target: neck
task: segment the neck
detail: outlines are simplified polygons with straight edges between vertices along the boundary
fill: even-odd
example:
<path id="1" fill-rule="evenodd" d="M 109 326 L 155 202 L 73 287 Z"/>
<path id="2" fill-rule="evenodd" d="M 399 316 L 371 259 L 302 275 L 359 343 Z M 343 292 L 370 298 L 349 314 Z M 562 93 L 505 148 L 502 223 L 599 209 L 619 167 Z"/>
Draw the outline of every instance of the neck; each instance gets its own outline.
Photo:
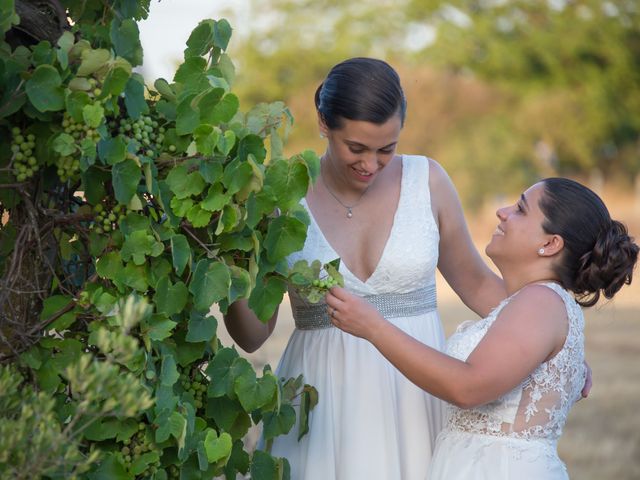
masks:
<path id="1" fill-rule="evenodd" d="M 546 266 L 541 266 L 537 268 L 532 268 L 531 265 L 517 269 L 518 268 L 505 268 L 498 267 L 505 283 L 505 286 L 508 296 L 512 295 L 526 286 L 534 283 L 553 282 L 558 282 L 556 275 Z"/>

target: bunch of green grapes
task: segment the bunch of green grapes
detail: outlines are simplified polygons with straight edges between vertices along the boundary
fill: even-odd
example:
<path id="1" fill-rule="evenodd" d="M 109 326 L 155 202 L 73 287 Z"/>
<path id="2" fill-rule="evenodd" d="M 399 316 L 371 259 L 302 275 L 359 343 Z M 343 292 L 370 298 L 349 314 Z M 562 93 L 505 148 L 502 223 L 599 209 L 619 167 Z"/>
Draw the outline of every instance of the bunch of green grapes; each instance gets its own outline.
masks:
<path id="1" fill-rule="evenodd" d="M 171 465 L 166 469 L 168 476 L 168 478 L 173 479 L 179 479 L 180 477 L 180 472 L 179 468 L 175 465 Z"/>
<path id="2" fill-rule="evenodd" d="M 76 122 L 72 116 L 68 112 L 64 112 L 63 116 L 62 125 L 64 132 L 72 136 L 75 140 L 79 141 L 84 138 L 88 138 L 96 142 L 100 141 L 100 136 L 99 132 L 82 122 Z"/>
<path id="3" fill-rule="evenodd" d="M 207 387 L 207 381 L 203 374 L 198 369 L 192 378 L 185 373 L 180 374 L 179 381 L 184 390 L 192 395 L 194 399 L 194 405 L 197 410 L 199 410 L 203 408 L 205 404 Z"/>
<path id="4" fill-rule="evenodd" d="M 125 215 L 124 207 L 122 205 L 118 204 L 110 208 L 101 203 L 97 203 L 93 208 L 94 218 L 94 222 L 91 227 L 97 234 L 108 233 L 118 228 L 120 222 L 124 219 Z"/>
<path id="5" fill-rule="evenodd" d="M 141 115 L 139 119 L 135 120 L 127 117 L 120 119 L 118 123 L 114 120 L 108 123 L 112 130 L 117 131 L 118 135 L 134 139 L 140 144 L 140 148 L 137 153 L 154 159 L 158 153 L 162 151 L 163 147 L 164 135 L 166 130 L 164 126 L 160 126 L 159 122 L 148 115 Z"/>
<path id="6" fill-rule="evenodd" d="M 57 166 L 57 174 L 61 181 L 65 182 L 70 179 L 76 178 L 80 172 L 80 163 L 79 159 L 71 156 L 63 156 L 58 159 Z"/>
<path id="7" fill-rule="evenodd" d="M 314 279 L 312 282 L 312 286 L 322 289 L 327 290 L 334 286 L 339 285 L 339 281 L 330 275 L 329 275 L 321 279 Z"/>
<path id="8" fill-rule="evenodd" d="M 133 464 L 145 453 L 153 451 L 157 451 L 160 457 L 161 452 L 154 443 L 150 440 L 151 434 L 147 432 L 147 427 L 145 423 L 141 422 L 138 426 L 138 431 L 130 438 L 124 440 L 120 451 L 123 458 L 125 469 L 130 470 Z M 160 459 L 148 465 L 145 471 L 139 475 L 145 478 L 154 475 L 157 471 L 160 465 Z"/>
<path id="9" fill-rule="evenodd" d="M 88 80 L 89 84 L 90 84 L 91 88 L 88 93 L 90 97 L 97 97 L 101 95 L 102 91 L 98 82 L 95 78 L 90 77 Z"/>
<path id="10" fill-rule="evenodd" d="M 13 127 L 11 131 L 12 135 L 12 141 L 11 148 L 13 163 L 13 172 L 18 182 L 22 182 L 32 177 L 40 169 L 36 158 L 34 154 L 35 146 L 35 134 L 30 134 L 24 135 L 22 131 L 19 127 Z"/>

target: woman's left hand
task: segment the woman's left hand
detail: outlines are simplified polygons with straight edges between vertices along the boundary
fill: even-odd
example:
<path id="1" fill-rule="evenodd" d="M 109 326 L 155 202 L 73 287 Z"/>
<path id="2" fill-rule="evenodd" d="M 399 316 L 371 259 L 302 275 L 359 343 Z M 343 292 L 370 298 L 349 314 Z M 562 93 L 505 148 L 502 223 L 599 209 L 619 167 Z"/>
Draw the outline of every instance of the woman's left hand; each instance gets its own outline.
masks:
<path id="1" fill-rule="evenodd" d="M 343 288 L 339 287 L 331 287 L 325 297 L 330 318 L 333 324 L 342 330 L 355 336 L 370 340 L 377 328 L 386 322 L 386 321 L 374 307 L 364 299 L 352 294 Z"/>

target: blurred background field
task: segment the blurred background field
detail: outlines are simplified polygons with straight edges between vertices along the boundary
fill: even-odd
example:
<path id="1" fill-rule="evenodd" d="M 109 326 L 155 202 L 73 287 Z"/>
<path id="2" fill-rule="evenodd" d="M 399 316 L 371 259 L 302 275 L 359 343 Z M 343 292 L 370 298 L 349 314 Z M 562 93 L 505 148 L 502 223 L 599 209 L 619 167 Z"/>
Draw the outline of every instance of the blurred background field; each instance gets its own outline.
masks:
<path id="1" fill-rule="evenodd" d="M 334 0 L 165 0 L 152 4 L 149 19 L 140 25 L 145 57 L 142 73 L 151 80 L 161 75 L 170 81 L 187 37 L 200 19 L 226 17 L 234 29 L 229 51 L 237 69 L 234 90 L 243 105 L 284 100 L 295 120 L 286 148 L 288 155 L 309 148 L 321 154 L 324 143 L 318 136 L 313 94 L 329 67 L 350 56 L 374 56 L 388 60 L 400 73 L 408 101 L 408 114 L 398 151 L 433 156 L 447 169 L 460 193 L 475 242 L 481 250 L 495 227 L 494 208 L 512 199 L 540 177 L 563 175 L 583 181 L 603 196 L 614 216 L 627 223 L 635 236 L 640 239 L 640 8 L 635 0 L 466 1 L 408 0 L 346 3 Z M 587 358 L 593 370 L 594 386 L 590 397 L 575 406 L 559 447 L 573 479 L 640 479 L 640 417 L 637 413 L 640 395 L 640 271 L 635 282 L 614 300 L 587 311 Z M 248 356 L 258 366 L 268 363 L 275 367 L 293 326 L 288 305 L 283 305 L 277 331 L 258 352 Z M 461 321 L 473 317 L 440 280 L 439 306 L 447 334 Z M 230 343 L 223 327 L 219 328 L 224 343 Z"/>

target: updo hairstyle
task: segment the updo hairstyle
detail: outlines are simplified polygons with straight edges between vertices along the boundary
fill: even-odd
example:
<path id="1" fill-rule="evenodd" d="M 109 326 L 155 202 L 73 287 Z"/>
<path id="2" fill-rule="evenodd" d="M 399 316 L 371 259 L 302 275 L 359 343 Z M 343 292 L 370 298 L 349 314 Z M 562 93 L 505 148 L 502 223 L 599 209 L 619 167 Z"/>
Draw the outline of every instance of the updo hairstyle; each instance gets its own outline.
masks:
<path id="1" fill-rule="evenodd" d="M 397 72 L 387 63 L 381 60 L 370 58 L 356 57 L 344 61 L 334 66 L 328 74 L 326 78 L 316 91 L 315 100 L 316 107 L 330 130 L 340 130 L 343 126 L 343 119 L 365 121 L 377 124 L 383 124 L 394 115 L 399 114 L 403 125 L 406 114 L 406 101 Z"/>
<path id="2" fill-rule="evenodd" d="M 564 249 L 559 261 L 555 266 L 555 272 L 562 286 L 574 293 L 579 304 L 588 307 L 595 305 L 602 295 L 610 300 L 625 284 L 631 284 L 633 271 L 637 260 L 639 247 L 629 235 L 626 226 L 612 218 L 602 200 L 591 190 L 575 181 L 563 178 L 550 178 L 543 180 L 544 192 L 540 202 L 540 207 L 545 217 L 543 228 L 546 233 L 560 235 L 564 241 Z"/>

